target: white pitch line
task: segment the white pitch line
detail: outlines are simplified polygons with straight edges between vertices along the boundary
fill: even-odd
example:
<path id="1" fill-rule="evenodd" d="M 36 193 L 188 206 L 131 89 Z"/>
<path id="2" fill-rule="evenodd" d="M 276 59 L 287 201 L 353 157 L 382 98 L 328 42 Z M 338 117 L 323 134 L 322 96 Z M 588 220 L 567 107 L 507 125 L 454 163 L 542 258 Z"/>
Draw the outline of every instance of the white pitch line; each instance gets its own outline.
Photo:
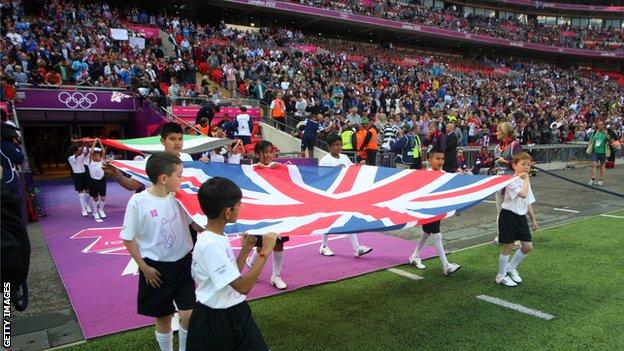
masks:
<path id="1" fill-rule="evenodd" d="M 544 312 L 526 307 L 525 306 L 513 303 L 494 297 L 486 295 L 477 295 L 476 298 L 487 302 L 507 308 L 526 314 L 539 318 L 547 320 L 551 320 L 555 318 L 555 316 Z"/>
<path id="2" fill-rule="evenodd" d="M 573 213 L 579 213 L 580 211 L 568 209 L 562 208 L 553 208 L 553 210 L 558 211 Z"/>
<path id="3" fill-rule="evenodd" d="M 602 214 L 599 216 L 613 218 L 624 219 L 624 216 L 613 215 L 607 214 Z"/>
<path id="4" fill-rule="evenodd" d="M 419 281 L 417 280 L 422 280 L 425 278 L 421 276 L 416 274 L 410 273 L 400 269 L 394 268 L 389 268 L 388 271 L 394 273 L 408 278 L 414 280 Z"/>
<path id="5" fill-rule="evenodd" d="M 495 204 L 496 202 L 497 201 L 489 200 L 483 200 L 484 203 L 488 203 Z"/>

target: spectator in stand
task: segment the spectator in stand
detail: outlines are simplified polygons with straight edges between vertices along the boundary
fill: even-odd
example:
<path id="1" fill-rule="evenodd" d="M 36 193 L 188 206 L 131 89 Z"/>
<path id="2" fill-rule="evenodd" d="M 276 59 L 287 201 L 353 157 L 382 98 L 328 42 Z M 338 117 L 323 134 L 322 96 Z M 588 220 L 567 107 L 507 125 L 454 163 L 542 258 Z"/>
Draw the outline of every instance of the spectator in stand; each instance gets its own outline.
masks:
<path id="1" fill-rule="evenodd" d="M 285 116 L 286 107 L 284 102 L 281 98 L 282 94 L 278 92 L 275 98 L 271 103 L 270 107 L 271 111 L 271 117 L 277 121 L 282 123 L 286 123 Z M 285 127 L 283 124 L 279 124 L 280 130 L 285 131 Z"/>
<path id="2" fill-rule="evenodd" d="M 452 173 L 456 172 L 458 168 L 457 159 L 457 154 L 458 138 L 455 130 L 457 117 L 453 116 L 448 116 L 446 126 L 445 124 L 446 134 L 444 144 L 445 147 L 444 150 L 445 155 L 443 169 L 445 172 Z"/>
<path id="3" fill-rule="evenodd" d="M 480 174 L 481 169 L 487 169 L 489 174 L 494 161 L 493 157 L 490 154 L 485 146 L 482 146 L 476 158 L 475 164 L 472 168 L 472 172 L 475 176 Z"/>
<path id="4" fill-rule="evenodd" d="M 235 122 L 237 130 L 237 137 L 242 141 L 243 145 L 247 145 L 251 143 L 251 132 L 253 129 L 253 123 L 251 117 L 247 112 L 247 108 L 245 106 L 241 106 L 240 109 L 241 113 L 236 116 Z"/>
<path id="5" fill-rule="evenodd" d="M 314 148 L 316 144 L 317 135 L 324 129 L 321 123 L 324 118 L 320 113 L 314 116 L 311 116 L 305 120 L 302 126 L 303 132 L 301 143 L 301 156 L 305 157 L 314 158 Z"/>
<path id="6" fill-rule="evenodd" d="M 606 172 L 606 162 L 608 157 L 610 157 L 610 151 L 611 136 L 606 129 L 604 121 L 601 119 L 597 121 L 597 129 L 592 136 L 589 142 L 588 150 L 591 150 L 591 161 L 592 161 L 590 174 L 591 178 L 588 185 L 594 186 L 592 185 L 602 186 L 603 184 Z M 600 166 L 600 178 L 596 181 L 596 166 Z"/>
<path id="7" fill-rule="evenodd" d="M 200 123 L 195 126 L 195 129 L 200 131 L 201 134 L 205 136 L 209 136 L 210 126 L 208 118 L 204 117 L 200 119 Z"/>

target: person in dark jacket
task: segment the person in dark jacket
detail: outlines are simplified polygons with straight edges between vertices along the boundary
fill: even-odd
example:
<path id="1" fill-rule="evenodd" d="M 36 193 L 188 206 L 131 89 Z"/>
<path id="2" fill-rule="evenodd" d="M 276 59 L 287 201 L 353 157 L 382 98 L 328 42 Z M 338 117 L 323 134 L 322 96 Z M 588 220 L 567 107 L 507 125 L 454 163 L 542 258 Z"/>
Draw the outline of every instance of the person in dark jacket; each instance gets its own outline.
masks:
<path id="1" fill-rule="evenodd" d="M 20 146 L 20 137 L 18 133 L 18 129 L 12 125 L 7 123 L 1 123 L 0 136 L 1 143 L 0 147 L 1 155 L 0 155 L 3 172 L 2 184 L 6 186 L 7 190 L 15 194 L 19 194 L 19 175 L 17 171 L 17 166 L 23 162 L 25 157 Z"/>
<path id="2" fill-rule="evenodd" d="M 212 121 L 214 117 L 215 113 L 220 111 L 220 108 L 209 101 L 206 101 L 200 110 L 198 111 L 195 124 L 200 124 L 202 118 L 208 118 L 208 126 L 211 127 L 212 125 Z"/>
<path id="3" fill-rule="evenodd" d="M 443 168 L 444 172 L 454 173 L 457 169 L 457 150 L 458 140 L 456 132 L 455 134 L 456 121 L 456 117 L 450 115 L 447 120 L 446 129 L 446 140 L 444 149 L 445 157 Z"/>

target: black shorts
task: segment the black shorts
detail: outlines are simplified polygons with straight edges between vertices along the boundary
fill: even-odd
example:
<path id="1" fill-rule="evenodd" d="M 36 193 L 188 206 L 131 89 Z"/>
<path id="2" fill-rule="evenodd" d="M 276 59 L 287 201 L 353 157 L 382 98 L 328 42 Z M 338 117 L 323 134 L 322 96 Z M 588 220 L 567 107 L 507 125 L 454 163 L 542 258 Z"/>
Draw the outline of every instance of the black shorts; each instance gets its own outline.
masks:
<path id="1" fill-rule="evenodd" d="M 238 350 L 265 351 L 269 349 L 265 342 L 253 317 L 250 308 L 245 300 L 239 304 L 230 307 L 226 309 L 214 309 L 197 302 L 194 307 L 189 321 L 186 348 L 187 351 L 202 350 Z"/>
<path id="2" fill-rule="evenodd" d="M 512 243 L 517 240 L 531 242 L 532 238 L 526 215 L 519 215 L 511 211 L 505 209 L 501 209 L 498 222 L 499 238 L 499 243 L 507 244 Z"/>
<path id="3" fill-rule="evenodd" d="M 281 237 L 277 239 L 276 244 L 282 244 L 290 240 L 289 236 L 284 236 L 286 237 Z M 262 236 L 257 235 L 255 236 L 257 240 L 255 246 L 261 248 L 262 246 Z"/>
<path id="4" fill-rule="evenodd" d="M 418 158 L 415 158 L 410 168 L 413 169 L 422 169 L 422 161 L 421 157 L 416 157 Z"/>
<path id="5" fill-rule="evenodd" d="M 243 145 L 247 145 L 251 143 L 251 136 L 238 136 L 237 138 L 241 140 L 243 144 Z"/>
<path id="6" fill-rule="evenodd" d="M 301 149 L 302 151 L 308 149 L 312 150 L 313 149 L 315 144 L 315 140 L 312 139 L 302 138 L 301 143 Z"/>
<path id="7" fill-rule="evenodd" d="M 81 192 L 87 190 L 89 190 L 89 181 L 88 172 L 85 172 L 81 173 L 73 173 L 72 177 L 74 185 L 76 191 Z"/>
<path id="8" fill-rule="evenodd" d="M 106 178 L 103 178 L 99 180 L 91 179 L 90 181 L 89 190 L 89 194 L 90 196 L 96 198 L 94 197 L 100 196 L 105 197 L 106 195 L 106 190 L 107 186 L 106 182 Z"/>
<path id="9" fill-rule="evenodd" d="M 195 285 L 191 273 L 192 254 L 190 253 L 183 258 L 174 262 L 162 262 L 156 261 L 146 258 L 144 259 L 147 264 L 160 272 L 162 284 L 159 288 L 154 288 L 148 285 L 142 272 L 139 273 L 139 285 L 137 303 L 137 312 L 142 315 L 154 317 L 161 317 L 172 315 L 175 311 L 176 305 L 179 310 L 188 310 L 192 309 L 195 303 Z"/>
<path id="10" fill-rule="evenodd" d="M 423 232 L 427 234 L 433 234 L 440 233 L 440 225 L 441 221 L 436 221 L 431 223 L 425 224 L 422 226 Z"/>

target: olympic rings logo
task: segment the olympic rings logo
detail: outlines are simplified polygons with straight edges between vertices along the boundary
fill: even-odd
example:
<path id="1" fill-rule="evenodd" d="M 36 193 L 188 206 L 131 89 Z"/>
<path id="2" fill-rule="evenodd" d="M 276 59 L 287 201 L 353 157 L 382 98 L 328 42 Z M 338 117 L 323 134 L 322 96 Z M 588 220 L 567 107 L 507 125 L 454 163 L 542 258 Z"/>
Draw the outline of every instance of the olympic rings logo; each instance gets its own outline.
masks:
<path id="1" fill-rule="evenodd" d="M 97 102 L 97 95 L 93 93 L 89 93 L 75 92 L 71 93 L 67 92 L 60 92 L 58 96 L 59 101 L 64 104 L 70 109 L 88 109 Z"/>

